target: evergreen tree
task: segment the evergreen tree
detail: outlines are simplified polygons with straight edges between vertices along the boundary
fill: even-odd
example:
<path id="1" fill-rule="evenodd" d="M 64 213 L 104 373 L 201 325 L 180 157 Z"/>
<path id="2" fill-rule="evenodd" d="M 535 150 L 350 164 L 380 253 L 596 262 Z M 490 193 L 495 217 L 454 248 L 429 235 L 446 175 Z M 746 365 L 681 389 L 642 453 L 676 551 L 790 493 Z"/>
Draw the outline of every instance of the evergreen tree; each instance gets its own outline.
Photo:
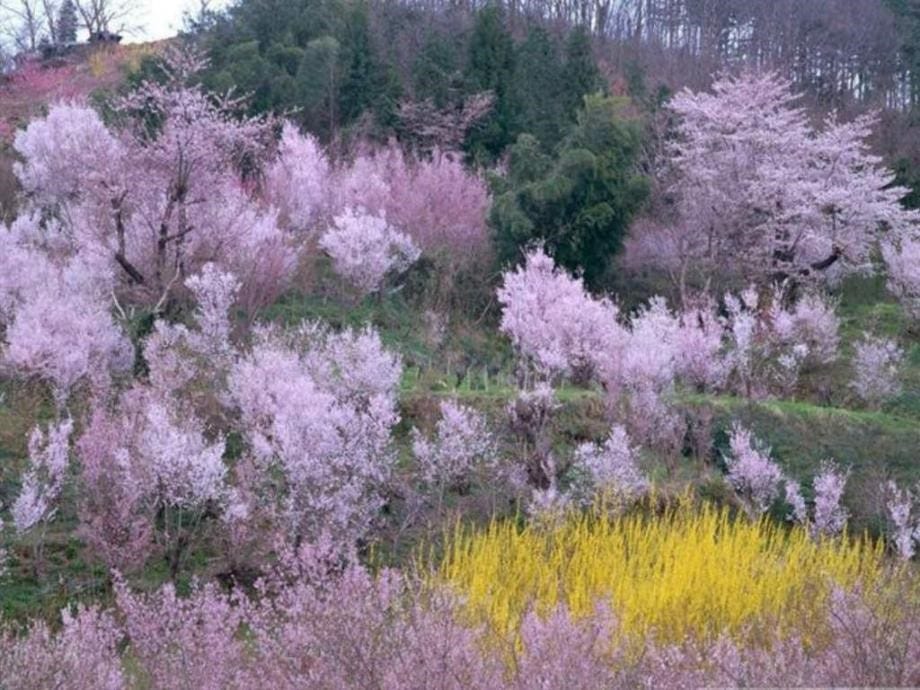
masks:
<path id="1" fill-rule="evenodd" d="M 536 137 L 544 147 L 551 148 L 559 142 L 568 123 L 562 96 L 564 92 L 563 73 L 558 46 L 546 30 L 535 24 L 529 30 L 526 38 L 517 51 L 515 84 L 517 88 L 517 101 L 519 112 L 517 121 L 520 131 L 529 133 Z"/>
<path id="2" fill-rule="evenodd" d="M 898 18 L 901 53 L 910 79 L 910 104 L 915 109 L 920 103 L 920 0 L 885 0 Z"/>
<path id="3" fill-rule="evenodd" d="M 514 96 L 514 47 L 510 33 L 506 30 L 504 13 L 500 5 L 491 5 L 478 12 L 469 46 L 469 57 L 466 72 L 467 92 L 491 91 L 495 97 L 495 104 L 492 111 L 471 133 L 467 141 L 467 152 L 475 162 L 491 162 L 498 158 L 507 146 L 512 142 L 517 131 L 515 119 L 517 109 Z"/>
<path id="4" fill-rule="evenodd" d="M 297 75 L 298 93 L 300 101 L 303 106 L 303 117 L 308 129 L 329 138 L 333 137 L 337 131 L 340 121 L 338 107 L 341 84 L 340 54 L 341 48 L 339 43 L 334 37 L 326 35 L 315 39 L 307 44 Z"/>
<path id="5" fill-rule="evenodd" d="M 571 30 L 566 43 L 565 54 L 565 65 L 563 71 L 563 85 L 562 100 L 569 117 L 573 120 L 577 111 L 581 108 L 584 96 L 603 90 L 603 82 L 593 54 L 591 36 L 585 27 L 579 26 Z"/>
<path id="6" fill-rule="evenodd" d="M 342 79 L 338 109 L 343 123 L 353 122 L 367 112 L 373 112 L 378 122 L 389 123 L 393 118 L 400 91 L 398 76 L 377 57 L 370 33 L 368 7 L 364 0 L 360 0 L 352 6 L 346 21 L 342 38 L 340 56 L 341 62 L 340 71 Z"/>
<path id="7" fill-rule="evenodd" d="M 431 99 L 436 107 L 442 109 L 453 103 L 459 94 L 461 88 L 457 54 L 448 37 L 443 35 L 432 35 L 422 47 L 413 65 L 413 88 L 415 99 L 420 100 Z"/>
<path id="8" fill-rule="evenodd" d="M 629 113 L 631 104 L 628 99 L 604 97 L 596 94 L 585 97 L 583 110 L 578 113 L 577 123 L 552 161 L 541 153 L 533 137 L 523 134 L 511 150 L 507 188 L 502 192 L 499 188 L 490 216 L 499 257 L 503 262 L 517 262 L 522 257 L 522 249 L 536 242 L 543 242 L 559 264 L 572 271 L 583 271 L 586 283 L 594 289 L 599 286 L 611 261 L 620 248 L 631 221 L 648 194 L 648 181 L 638 172 L 637 162 L 642 142 L 643 124 Z"/>
<path id="9" fill-rule="evenodd" d="M 57 42 L 61 45 L 66 45 L 76 43 L 78 22 L 77 13 L 73 0 L 64 0 L 60 7 L 56 23 L 56 36 Z"/>

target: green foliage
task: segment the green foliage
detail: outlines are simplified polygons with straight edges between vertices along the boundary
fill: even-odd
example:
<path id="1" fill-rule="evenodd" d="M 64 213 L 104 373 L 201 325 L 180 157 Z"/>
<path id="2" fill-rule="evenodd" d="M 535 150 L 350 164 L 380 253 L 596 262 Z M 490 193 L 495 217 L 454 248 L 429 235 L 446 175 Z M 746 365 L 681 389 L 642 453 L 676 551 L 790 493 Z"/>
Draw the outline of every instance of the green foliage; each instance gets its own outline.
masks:
<path id="1" fill-rule="evenodd" d="M 343 122 L 354 122 L 366 112 L 373 112 L 379 121 L 391 124 L 401 89 L 393 74 L 378 58 L 372 45 L 369 27 L 368 8 L 364 2 L 358 2 L 351 9 L 347 17 L 341 44 L 341 65 L 342 83 L 339 98 L 340 115 Z"/>
<path id="2" fill-rule="evenodd" d="M 431 99 L 437 108 L 445 108 L 450 105 L 454 104 L 463 87 L 457 52 L 449 36 L 442 34 L 432 34 L 422 47 L 413 64 L 412 73 L 412 82 L 415 100 Z"/>
<path id="3" fill-rule="evenodd" d="M 250 95 L 250 110 L 255 113 L 269 111 L 293 113 L 306 128 L 326 138 L 332 138 L 339 130 L 369 113 L 386 126 L 391 125 L 401 89 L 392 69 L 382 58 L 372 38 L 367 4 L 362 0 L 347 2 L 333 0 L 280 2 L 276 0 L 242 0 L 229 11 L 229 20 L 216 23 L 206 43 L 213 64 L 203 80 L 210 89 L 221 91 L 231 87 Z"/>
<path id="4" fill-rule="evenodd" d="M 579 112 L 576 125 L 552 161 L 540 153 L 533 137 L 522 135 L 511 149 L 507 189 L 497 196 L 490 215 L 499 257 L 502 261 L 513 262 L 521 257 L 521 249 L 535 242 L 542 242 L 560 265 L 572 271 L 582 271 L 589 286 L 597 288 L 611 260 L 619 250 L 630 222 L 648 195 L 648 181 L 637 172 L 636 163 L 642 142 L 642 121 L 631 113 L 629 100 L 592 95 L 585 97 L 583 110 Z"/>
<path id="5" fill-rule="evenodd" d="M 495 102 L 493 109 L 470 134 L 467 143 L 467 152 L 472 160 L 481 163 L 493 162 L 513 140 L 518 131 L 516 122 L 517 108 L 513 81 L 515 62 L 513 40 L 505 25 L 504 14 L 500 5 L 491 5 L 478 12 L 469 47 L 468 63 L 465 75 L 468 93 L 490 91 L 494 94 Z"/>
<path id="6" fill-rule="evenodd" d="M 341 78 L 339 54 L 341 45 L 334 37 L 326 35 L 315 39 L 307 44 L 296 78 L 297 89 L 303 109 L 303 117 L 311 131 L 320 132 L 331 137 L 338 126 L 338 101 Z"/>
<path id="7" fill-rule="evenodd" d="M 895 179 L 894 183 L 898 185 L 906 187 L 912 191 L 901 201 L 906 207 L 914 209 L 920 208 L 920 169 L 916 162 L 907 157 L 903 157 L 896 160 L 894 164 Z"/>
<path id="8" fill-rule="evenodd" d="M 562 73 L 562 90 L 561 97 L 565 111 L 570 114 L 575 113 L 582 104 L 582 100 L 585 95 L 596 93 L 602 90 L 603 84 L 599 70 L 594 59 L 590 34 L 584 26 L 576 26 L 569 34 L 565 49 L 565 63 Z"/>
<path id="9" fill-rule="evenodd" d="M 558 45 L 546 30 L 539 25 L 530 26 L 525 41 L 517 48 L 515 82 L 519 107 L 518 123 L 521 131 L 531 134 L 547 149 L 556 145 L 561 139 L 574 112 L 569 113 L 566 108 L 566 89 L 563 79 L 564 70 Z"/>
<path id="10" fill-rule="evenodd" d="M 900 51 L 907 70 L 910 84 L 910 101 L 913 108 L 920 104 L 920 0 L 885 0 L 898 19 L 897 23 L 900 36 Z"/>

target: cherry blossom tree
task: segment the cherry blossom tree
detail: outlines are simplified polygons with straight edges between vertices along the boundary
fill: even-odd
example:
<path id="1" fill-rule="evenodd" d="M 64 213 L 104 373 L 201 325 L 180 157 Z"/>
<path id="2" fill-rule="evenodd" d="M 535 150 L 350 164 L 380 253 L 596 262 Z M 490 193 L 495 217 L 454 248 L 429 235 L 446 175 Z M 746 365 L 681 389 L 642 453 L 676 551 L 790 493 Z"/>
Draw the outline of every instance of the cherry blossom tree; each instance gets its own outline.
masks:
<path id="1" fill-rule="evenodd" d="M 273 298 L 293 270 L 297 253 L 278 226 L 274 210 L 260 208 L 243 189 L 242 170 L 261 168 L 271 152 L 271 123 L 264 119 L 238 118 L 239 102 L 214 96 L 189 82 L 204 63 L 192 53 L 169 52 L 164 59 L 164 80 L 145 82 L 116 103 L 116 126 L 108 129 L 90 108 L 71 105 L 53 105 L 48 116 L 34 121 L 17 137 L 16 146 L 24 161 L 16 170 L 32 205 L 59 218 L 78 250 L 87 249 L 110 260 L 120 285 L 135 298 L 161 311 L 175 296 L 176 289 L 205 262 L 214 261 L 235 272 L 244 284 L 243 294 L 254 293 L 253 303 Z M 273 292 L 265 289 L 268 282 L 278 283 Z"/>
<path id="2" fill-rule="evenodd" d="M 471 472 L 476 465 L 491 461 L 490 455 L 494 450 L 493 440 L 483 416 L 475 410 L 452 401 L 445 401 L 440 404 L 441 418 L 438 422 L 433 436 L 427 438 L 414 428 L 412 434 L 412 449 L 419 466 L 423 481 L 441 490 L 469 481 Z"/>
<path id="3" fill-rule="evenodd" d="M 521 389 L 507 407 L 508 424 L 519 443 L 517 463 L 512 469 L 510 479 L 512 483 L 520 486 L 531 485 L 538 491 L 549 490 L 555 496 L 558 476 L 566 469 L 560 466 L 552 447 L 552 421 L 560 405 L 552 387 L 543 381 L 530 389 Z"/>
<path id="4" fill-rule="evenodd" d="M 131 460 L 125 447 L 124 419 L 101 405 L 92 410 L 85 429 L 76 444 L 76 453 L 80 462 L 79 493 L 77 505 L 79 521 L 77 533 L 88 548 L 90 555 L 108 568 L 128 573 L 142 566 L 154 551 L 154 533 L 156 516 L 151 502 L 147 500 L 147 487 L 137 480 Z"/>
<path id="5" fill-rule="evenodd" d="M 882 243 L 882 252 L 887 265 L 889 290 L 900 299 L 908 314 L 914 319 L 920 319 L 920 235 L 902 237 L 899 241 Z"/>
<path id="6" fill-rule="evenodd" d="M 920 543 L 920 517 L 915 514 L 918 502 L 916 493 L 908 489 L 902 489 L 893 481 L 888 483 L 884 489 L 887 496 L 887 501 L 885 506 L 887 518 L 891 528 L 891 539 L 899 556 L 905 560 L 909 560 L 916 554 L 916 545 Z"/>
<path id="7" fill-rule="evenodd" d="M 886 401 L 895 397 L 901 392 L 900 374 L 904 359 L 904 351 L 893 341 L 886 338 L 879 338 L 866 333 L 860 341 L 856 343 L 853 361 L 853 377 L 850 383 L 851 388 L 861 400 L 876 408 Z"/>
<path id="8" fill-rule="evenodd" d="M 123 635 L 113 613 L 93 608 L 77 607 L 75 611 L 65 608 L 60 612 L 61 624 L 59 629 L 53 629 L 42 619 L 33 621 L 24 635 L 20 631 L 7 628 L 0 632 L 0 683 L 11 690 L 35 690 L 53 687 L 98 688 L 102 690 L 122 690 L 128 686 L 122 668 L 118 647 Z"/>
<path id="9" fill-rule="evenodd" d="M 69 463 L 69 442 L 73 427 L 73 420 L 67 419 L 58 424 L 50 426 L 46 434 L 39 426 L 33 429 L 29 441 L 29 468 L 23 476 L 21 490 L 11 509 L 14 524 L 18 532 L 26 532 L 41 523 L 46 523 L 54 517 L 62 490 Z"/>
<path id="10" fill-rule="evenodd" d="M 458 157 L 436 150 L 428 157 L 411 161 L 394 142 L 377 151 L 359 156 L 351 166 L 340 170 L 336 186 L 339 190 L 337 204 L 339 208 L 360 207 L 386 217 L 388 221 L 411 238 L 425 254 L 439 259 L 445 267 L 469 263 L 485 252 L 489 241 L 486 219 L 490 201 L 485 181 L 465 168 Z"/>
<path id="11" fill-rule="evenodd" d="M 735 422 L 732 427 L 729 439 L 730 451 L 725 457 L 728 473 L 727 477 L 730 485 L 734 488 L 749 517 L 758 518 L 764 514 L 779 495 L 779 489 L 783 476 L 781 469 L 771 458 L 769 448 L 763 447 L 750 431 Z"/>
<path id="12" fill-rule="evenodd" d="M 648 486 L 648 482 L 638 467 L 636 459 L 637 449 L 633 447 L 625 429 L 621 426 L 614 426 L 609 436 L 603 444 L 582 444 L 576 450 L 572 468 L 578 473 L 576 490 L 584 501 L 599 500 L 604 507 L 616 508 L 620 504 L 627 502 L 644 493 Z"/>
<path id="13" fill-rule="evenodd" d="M 268 485 L 264 488 L 278 501 L 293 540 L 315 539 L 326 532 L 343 546 L 363 537 L 381 504 L 381 492 L 396 459 L 390 444 L 390 431 L 398 418 L 394 397 L 401 370 L 398 359 L 386 352 L 374 332 L 332 334 L 312 324 L 307 324 L 287 336 L 274 331 L 264 331 L 250 353 L 236 363 L 230 377 L 230 396 L 240 411 L 244 435 Z M 281 487 L 270 486 L 273 476 L 282 477 Z"/>
<path id="14" fill-rule="evenodd" d="M 841 504 L 849 473 L 840 471 L 833 462 L 829 461 L 822 464 L 820 471 L 813 480 L 814 497 L 814 505 L 810 516 L 807 505 L 801 493 L 800 486 L 795 480 L 785 480 L 786 501 L 793 507 L 792 519 L 808 529 L 813 537 L 828 536 L 835 536 L 841 532 L 845 526 L 848 518 L 848 512 Z"/>
<path id="15" fill-rule="evenodd" d="M 200 421 L 170 398 L 163 397 L 153 389 L 137 385 L 119 398 L 117 417 L 103 410 L 97 411 L 80 444 L 84 500 L 81 508 L 83 534 L 104 560 L 143 561 L 148 537 L 165 557 L 172 578 L 177 576 L 188 548 L 193 543 L 205 519 L 220 512 L 228 500 L 223 438 L 207 439 Z"/>
<path id="16" fill-rule="evenodd" d="M 838 353 L 839 337 L 839 322 L 832 304 L 816 293 L 806 295 L 790 307 L 783 302 L 781 288 L 777 288 L 762 295 L 752 286 L 737 295 L 727 294 L 724 300 L 727 312 L 727 358 L 730 368 L 729 385 L 748 397 L 765 397 L 771 395 L 792 393 L 803 370 L 821 368 L 835 361 Z"/>
<path id="17" fill-rule="evenodd" d="M 294 230 L 310 234 L 324 221 L 330 208 L 333 185 L 331 165 L 318 140 L 314 136 L 301 134 L 293 123 L 285 122 L 279 144 L 277 156 L 267 168 L 263 182 L 266 200 L 278 209 L 283 223 Z"/>
<path id="18" fill-rule="evenodd" d="M 64 406 L 73 387 L 82 380 L 89 380 L 97 390 L 107 387 L 110 373 L 122 372 L 129 368 L 134 358 L 130 344 L 114 321 L 110 312 L 111 274 L 98 256 L 89 251 L 73 252 L 56 227 L 42 227 L 36 218 L 27 216 L 17 220 L 9 230 L 0 227 L 0 248 L 3 252 L 3 274 L 0 278 L 0 321 L 6 328 L 0 348 L 3 363 L 17 373 L 39 377 L 51 384 L 59 409 Z"/>
<path id="19" fill-rule="evenodd" d="M 119 577 L 115 581 L 115 592 L 118 610 L 123 617 L 131 653 L 153 687 L 177 690 L 191 683 L 200 688 L 218 688 L 235 687 L 236 674 L 241 666 L 240 659 L 245 656 L 244 644 L 238 633 L 246 607 L 237 605 L 213 584 L 195 587 L 190 596 L 179 597 L 172 582 L 150 594 L 135 593 Z"/>
<path id="20" fill-rule="evenodd" d="M 582 381 L 589 380 L 597 371 L 598 357 L 614 348 L 626 335 L 618 320 L 619 310 L 611 301 L 594 299 L 584 288 L 582 281 L 557 268 L 541 247 L 529 252 L 523 265 L 503 275 L 503 283 L 497 294 L 502 307 L 501 330 L 510 337 L 517 351 L 544 376 L 569 374 Z"/>
<path id="21" fill-rule="evenodd" d="M 812 127 L 805 109 L 797 105 L 790 83 L 774 74 L 746 73 L 718 78 L 709 92 L 681 91 L 669 106 L 680 122 L 673 148 L 673 176 L 669 185 L 677 200 L 677 218 L 665 223 L 667 237 L 657 244 L 671 249 L 665 256 L 682 296 L 693 282 L 700 284 L 708 278 L 723 282 L 725 277 L 758 276 L 758 283 L 789 279 L 798 282 L 826 282 L 829 276 L 871 269 L 871 254 L 882 235 L 901 237 L 917 223 L 918 213 L 904 209 L 899 202 L 907 190 L 892 184 L 894 175 L 882 167 L 880 158 L 869 151 L 867 142 L 876 118 L 869 114 L 844 123 L 831 116 L 819 130 Z M 656 233 L 653 225 L 645 231 Z"/>
<path id="22" fill-rule="evenodd" d="M 319 242 L 320 246 L 331 258 L 336 272 L 348 280 L 363 294 L 379 291 L 386 276 L 391 273 L 403 273 L 419 258 L 419 250 L 409 237 L 396 229 L 383 217 L 349 209 L 335 218 L 332 226 L 324 233 Z"/>
<path id="23" fill-rule="evenodd" d="M 116 135 L 109 131 L 96 111 L 89 107 L 75 103 L 59 103 L 51 107 L 46 117 L 33 120 L 27 128 L 17 133 L 13 146 L 24 161 L 15 163 L 14 170 L 25 193 L 31 202 L 40 207 L 59 208 L 63 205 L 110 186 L 117 180 L 120 168 L 125 164 L 126 148 Z"/>

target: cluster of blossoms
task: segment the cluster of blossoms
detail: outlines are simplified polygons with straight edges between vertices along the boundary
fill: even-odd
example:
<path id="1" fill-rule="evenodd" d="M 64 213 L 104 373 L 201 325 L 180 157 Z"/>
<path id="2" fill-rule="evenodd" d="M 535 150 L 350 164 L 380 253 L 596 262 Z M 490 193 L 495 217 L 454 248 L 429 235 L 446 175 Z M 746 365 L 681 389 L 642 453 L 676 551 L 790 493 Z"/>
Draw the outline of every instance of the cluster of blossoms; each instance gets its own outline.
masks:
<path id="1" fill-rule="evenodd" d="M 892 541 L 899 556 L 906 561 L 910 559 L 916 554 L 916 547 L 920 542 L 920 515 L 915 515 L 918 500 L 916 493 L 898 487 L 894 482 L 889 482 L 885 488 L 888 494 L 886 505 L 887 516 L 893 531 Z"/>
<path id="2" fill-rule="evenodd" d="M 23 532 L 41 523 L 51 520 L 56 510 L 68 468 L 70 438 L 73 428 L 72 420 L 68 419 L 60 423 L 51 426 L 45 434 L 38 426 L 33 430 L 29 440 L 29 468 L 22 478 L 22 488 L 11 509 L 14 524 L 18 532 Z"/>
<path id="3" fill-rule="evenodd" d="M 844 123 L 831 116 L 817 129 L 805 108 L 798 104 L 790 82 L 776 74 L 746 73 L 718 78 L 708 92 L 681 91 L 668 105 L 678 121 L 676 136 L 670 139 L 671 168 L 668 186 L 676 201 L 677 220 L 662 225 L 648 224 L 637 244 L 645 261 L 665 268 L 683 297 L 687 286 L 713 280 L 723 288 L 738 280 L 755 278 L 761 286 L 787 278 L 802 282 L 827 283 L 847 274 L 871 269 L 871 256 L 879 240 L 906 239 L 900 250 L 907 259 L 919 214 L 899 203 L 909 190 L 894 184 L 894 174 L 883 167 L 881 158 L 871 152 L 868 141 L 877 117 L 869 114 Z M 887 257 L 894 262 L 895 285 L 909 286 L 898 266 L 909 267 L 899 262 L 894 246 Z"/>
<path id="4" fill-rule="evenodd" d="M 344 277 L 363 293 L 377 292 L 388 273 L 402 273 L 419 258 L 420 252 L 410 238 L 390 225 L 385 217 L 369 214 L 361 210 L 349 209 L 334 219 L 333 224 L 320 238 L 319 245 L 331 258 L 336 272 Z"/>
<path id="5" fill-rule="evenodd" d="M 39 378 L 51 385 L 59 407 L 63 407 L 73 388 L 81 381 L 89 381 L 96 390 L 108 387 L 110 374 L 124 371 L 132 365 L 133 353 L 130 344 L 114 321 L 110 313 L 113 282 L 111 269 L 92 250 L 75 246 L 57 226 L 44 227 L 35 216 L 21 216 L 9 229 L 0 227 L 0 253 L 3 257 L 3 270 L 0 276 L 0 323 L 6 327 L 4 337 L 0 344 L 2 362 L 16 372 Z"/>
<path id="6" fill-rule="evenodd" d="M 613 302 L 588 295 L 581 281 L 558 269 L 541 248 L 529 253 L 523 266 L 506 273 L 497 297 L 503 308 L 501 330 L 509 336 L 519 354 L 545 378 L 567 375 L 583 382 L 595 377 L 603 383 L 615 413 L 638 442 L 674 446 L 683 436 L 682 422 L 671 409 L 668 399 L 676 383 L 697 390 L 739 389 L 751 396 L 789 392 L 803 371 L 829 364 L 837 357 L 839 323 L 832 304 L 815 294 L 807 294 L 790 307 L 783 306 L 780 290 L 773 291 L 762 306 L 758 292 L 752 288 L 737 296 L 725 296 L 727 316 L 720 316 L 711 300 L 690 301 L 681 312 L 673 312 L 659 296 L 625 320 Z"/>
<path id="7" fill-rule="evenodd" d="M 786 499 L 793 509 L 792 518 L 797 522 L 807 527 L 813 536 L 833 536 L 839 534 L 845 526 L 848 518 L 848 513 L 841 503 L 846 484 L 849 476 L 849 472 L 841 472 L 832 462 L 825 462 L 814 479 L 813 488 L 815 496 L 812 516 L 809 517 L 808 508 L 801 494 L 799 483 L 786 479 Z"/>
<path id="8" fill-rule="evenodd" d="M 810 510 L 803 496 L 799 482 L 786 477 L 780 467 L 770 456 L 770 449 L 758 441 L 749 430 L 737 423 L 732 426 L 729 440 L 730 452 L 724 457 L 728 471 L 727 478 L 750 518 L 758 518 L 765 514 L 780 495 L 780 487 L 785 484 L 785 499 L 792 510 L 790 518 L 809 530 L 814 538 L 837 535 L 844 529 L 848 518 L 848 511 L 842 505 L 843 495 L 850 473 L 842 471 L 831 461 L 824 462 L 813 481 L 814 502 Z"/>
<path id="9" fill-rule="evenodd" d="M 266 482 L 279 470 L 284 483 L 282 512 L 293 535 L 315 538 L 327 531 L 345 544 L 362 537 L 381 504 L 381 493 L 396 459 L 390 444 L 390 432 L 398 418 L 395 395 L 401 373 L 400 360 L 385 351 L 375 331 L 332 333 L 314 324 L 305 324 L 293 332 L 262 331 L 251 351 L 234 364 L 229 378 L 229 396 L 241 414 L 244 435 Z"/>
<path id="10" fill-rule="evenodd" d="M 531 361 L 540 372 L 550 375 L 569 373 L 580 378 L 590 378 L 595 372 L 599 354 L 610 349 L 620 334 L 617 322 L 618 310 L 610 301 L 595 299 L 587 293 L 581 280 L 570 276 L 556 267 L 552 259 L 540 248 L 527 255 L 524 266 L 503 275 L 503 284 L 497 294 L 502 307 L 501 330 L 509 336 L 519 353 Z"/>
<path id="11" fill-rule="evenodd" d="M 899 241 L 882 243 L 882 251 L 888 270 L 888 285 L 891 292 L 899 298 L 911 316 L 915 319 L 920 319 L 920 236 L 903 236 Z"/>
<path id="12" fill-rule="evenodd" d="M 284 127 L 277 157 L 267 169 L 264 183 L 266 200 L 280 209 L 282 221 L 293 230 L 310 235 L 328 225 L 332 218 L 351 209 L 363 209 L 367 214 L 385 219 L 400 232 L 405 234 L 425 253 L 454 265 L 471 261 L 486 251 L 488 242 L 486 216 L 490 201 L 485 181 L 464 168 L 461 160 L 436 150 L 429 157 L 411 161 L 394 142 L 376 151 L 360 151 L 349 164 L 332 165 L 315 137 L 300 134 L 289 122 Z"/>
<path id="13" fill-rule="evenodd" d="M 891 340 L 864 334 L 863 339 L 856 344 L 853 362 L 853 378 L 849 386 L 858 397 L 872 407 L 878 407 L 885 401 L 895 397 L 900 393 L 901 387 L 899 377 L 904 358 L 904 351 Z"/>
<path id="14" fill-rule="evenodd" d="M 446 400 L 440 404 L 441 418 L 438 422 L 433 436 L 425 437 L 417 429 L 412 432 L 412 450 L 419 465 L 423 481 L 434 486 L 447 487 L 467 480 L 475 466 L 491 460 L 490 456 L 494 449 L 494 443 L 483 416 L 471 408 Z"/>
<path id="15" fill-rule="evenodd" d="M 732 428 L 729 440 L 730 452 L 725 459 L 728 470 L 727 479 L 742 501 L 747 514 L 753 518 L 759 517 L 767 511 L 774 500 L 778 497 L 783 476 L 782 470 L 770 457 L 769 448 L 761 447 L 750 431 L 736 423 Z"/>
<path id="16" fill-rule="evenodd" d="M 839 322 L 832 305 L 816 294 L 806 295 L 790 307 L 784 307 L 781 290 L 774 290 L 763 300 L 755 288 L 751 287 L 737 295 L 726 295 L 725 302 L 729 316 L 727 320 L 728 358 L 733 388 L 749 397 L 761 397 L 779 394 L 787 394 L 793 390 L 803 370 L 828 365 L 836 359 L 839 345 Z"/>
<path id="17" fill-rule="evenodd" d="M 270 121 L 237 118 L 238 103 L 217 100 L 198 86 L 187 86 L 203 63 L 183 53 L 167 56 L 163 81 L 148 81 L 116 103 L 120 126 L 108 128 L 93 109 L 79 104 L 59 104 L 16 136 L 14 147 L 24 161 L 15 168 L 30 208 L 59 219 L 75 250 L 96 257 L 120 296 L 161 309 L 176 297 L 176 288 L 209 260 L 237 274 L 244 283 L 243 294 L 252 296 L 251 308 L 262 306 L 284 288 L 295 267 L 298 250 L 277 224 L 275 210 L 262 208 L 244 190 L 242 168 L 262 165 L 269 155 L 272 129 Z M 148 124 L 155 119 L 159 124 L 152 136 Z"/>
<path id="18" fill-rule="evenodd" d="M 576 481 L 578 485 L 576 490 L 584 501 L 598 500 L 603 504 L 628 502 L 647 491 L 648 481 L 638 467 L 636 459 L 637 451 L 632 445 L 625 429 L 621 426 L 614 426 L 609 436 L 603 444 L 582 444 L 576 450 L 573 461 L 573 468 L 577 475 Z"/>

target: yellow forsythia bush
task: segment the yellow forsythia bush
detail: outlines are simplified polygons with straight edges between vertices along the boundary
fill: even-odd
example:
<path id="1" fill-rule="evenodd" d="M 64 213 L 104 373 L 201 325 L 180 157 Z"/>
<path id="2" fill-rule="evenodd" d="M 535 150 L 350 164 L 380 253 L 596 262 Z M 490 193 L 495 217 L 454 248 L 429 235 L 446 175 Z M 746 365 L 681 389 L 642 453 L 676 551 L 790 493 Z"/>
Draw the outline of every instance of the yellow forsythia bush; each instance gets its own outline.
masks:
<path id="1" fill-rule="evenodd" d="M 449 538 L 445 554 L 430 572 L 431 585 L 446 585 L 460 594 L 472 622 L 488 624 L 499 635 L 514 635 L 525 612 L 533 609 L 544 615 L 562 603 L 576 616 L 590 615 L 598 605 L 609 605 L 618 618 L 622 634 L 654 637 L 660 642 L 679 642 L 695 637 L 701 639 L 725 633 L 736 636 L 766 624 L 772 632 L 794 631 L 808 635 L 808 622 L 819 620 L 833 585 L 870 591 L 881 585 L 885 570 L 882 544 L 865 539 L 828 539 L 816 542 L 802 529 L 781 525 L 766 519 L 754 522 L 731 516 L 727 510 L 683 505 L 660 515 L 633 515 L 617 518 L 575 514 L 552 526 L 521 526 L 512 522 L 495 522 L 483 530 L 457 528 Z"/>

